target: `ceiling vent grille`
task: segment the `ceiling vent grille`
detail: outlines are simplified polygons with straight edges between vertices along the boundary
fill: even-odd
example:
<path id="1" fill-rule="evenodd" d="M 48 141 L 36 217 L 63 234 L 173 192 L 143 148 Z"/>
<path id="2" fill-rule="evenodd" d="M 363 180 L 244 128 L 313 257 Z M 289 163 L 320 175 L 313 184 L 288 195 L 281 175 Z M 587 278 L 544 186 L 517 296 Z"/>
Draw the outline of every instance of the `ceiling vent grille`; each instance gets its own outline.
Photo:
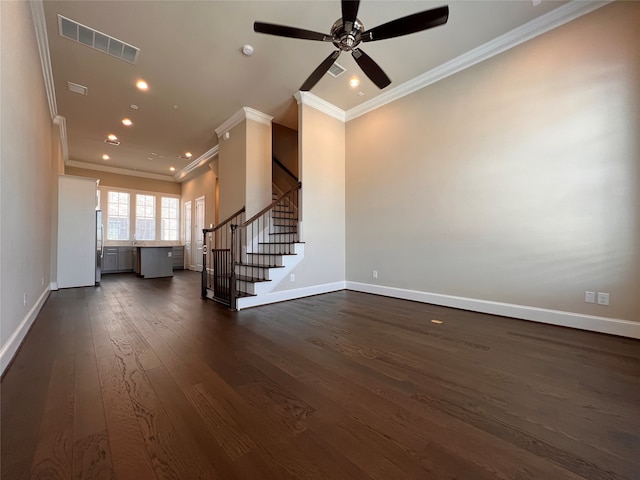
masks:
<path id="1" fill-rule="evenodd" d="M 78 23 L 58 14 L 59 35 L 82 44 L 130 63 L 135 64 L 137 61 L 140 49 L 107 35 Z"/>
<path id="2" fill-rule="evenodd" d="M 114 140 L 105 139 L 104 142 L 111 145 L 116 146 L 120 145 L 120 141 Z"/>
<path id="3" fill-rule="evenodd" d="M 330 68 L 329 67 L 328 73 L 334 77 L 338 77 L 346 71 L 346 68 L 345 68 L 336 62 L 334 62 Z"/>
<path id="4" fill-rule="evenodd" d="M 68 90 L 70 91 L 81 95 L 85 95 L 85 97 L 88 93 L 88 88 L 85 86 L 71 82 L 67 81 Z"/>

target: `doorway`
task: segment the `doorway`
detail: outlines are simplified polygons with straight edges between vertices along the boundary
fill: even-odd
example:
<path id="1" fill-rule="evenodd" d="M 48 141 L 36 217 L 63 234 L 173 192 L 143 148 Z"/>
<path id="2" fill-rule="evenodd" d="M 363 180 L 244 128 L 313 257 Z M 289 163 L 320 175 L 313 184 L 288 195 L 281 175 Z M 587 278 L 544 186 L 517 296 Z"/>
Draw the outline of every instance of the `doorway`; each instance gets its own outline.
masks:
<path id="1" fill-rule="evenodd" d="M 195 257 L 193 263 L 195 266 L 195 270 L 201 272 L 203 267 L 203 241 L 204 239 L 202 231 L 205 225 L 205 196 L 196 198 L 195 203 L 195 228 L 194 232 L 195 238 L 195 249 L 193 249 Z"/>

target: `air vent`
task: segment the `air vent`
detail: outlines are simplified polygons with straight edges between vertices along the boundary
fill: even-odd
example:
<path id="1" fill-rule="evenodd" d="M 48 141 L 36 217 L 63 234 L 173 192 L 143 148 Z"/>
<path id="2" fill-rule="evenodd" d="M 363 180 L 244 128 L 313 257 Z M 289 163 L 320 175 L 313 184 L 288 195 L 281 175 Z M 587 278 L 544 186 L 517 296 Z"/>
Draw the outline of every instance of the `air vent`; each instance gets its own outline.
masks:
<path id="1" fill-rule="evenodd" d="M 346 68 L 345 68 L 336 62 L 335 63 L 334 62 L 330 68 L 329 67 L 328 73 L 334 77 L 338 77 L 346 71 Z"/>
<path id="2" fill-rule="evenodd" d="M 120 141 L 115 141 L 107 139 L 105 139 L 104 142 L 108 144 L 116 146 L 120 145 Z"/>
<path id="3" fill-rule="evenodd" d="M 88 92 L 88 88 L 85 86 L 71 82 L 67 82 L 68 90 L 75 93 L 86 96 Z"/>
<path id="4" fill-rule="evenodd" d="M 59 35 L 82 44 L 130 63 L 136 64 L 140 49 L 107 35 L 78 23 L 58 14 Z"/>

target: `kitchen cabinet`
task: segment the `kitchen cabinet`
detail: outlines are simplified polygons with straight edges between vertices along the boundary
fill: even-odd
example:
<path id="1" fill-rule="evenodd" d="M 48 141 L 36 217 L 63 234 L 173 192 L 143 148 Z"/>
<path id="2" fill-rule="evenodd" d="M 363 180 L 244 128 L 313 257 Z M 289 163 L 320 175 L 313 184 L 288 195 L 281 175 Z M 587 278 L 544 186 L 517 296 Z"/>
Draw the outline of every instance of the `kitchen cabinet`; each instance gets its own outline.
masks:
<path id="1" fill-rule="evenodd" d="M 102 273 L 106 273 L 115 272 L 118 270 L 118 247 L 104 247 L 103 253 L 102 264 Z"/>
<path id="2" fill-rule="evenodd" d="M 131 246 L 112 246 L 110 247 L 104 247 L 102 263 L 102 273 L 132 272 L 134 264 L 133 255 L 134 248 Z"/>
<path id="3" fill-rule="evenodd" d="M 173 269 L 175 270 L 180 269 L 184 269 L 184 246 L 175 246 L 172 248 L 173 262 Z"/>

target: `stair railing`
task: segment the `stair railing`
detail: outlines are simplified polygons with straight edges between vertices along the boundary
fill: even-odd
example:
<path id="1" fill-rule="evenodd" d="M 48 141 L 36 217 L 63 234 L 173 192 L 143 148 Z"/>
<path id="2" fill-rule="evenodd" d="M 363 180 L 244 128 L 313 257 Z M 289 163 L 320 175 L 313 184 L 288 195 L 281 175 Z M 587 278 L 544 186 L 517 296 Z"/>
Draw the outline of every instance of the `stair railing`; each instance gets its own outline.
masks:
<path id="1" fill-rule="evenodd" d="M 211 299 L 226 305 L 231 308 L 236 294 L 235 289 L 234 260 L 235 256 L 234 247 L 234 232 L 238 225 L 244 223 L 245 217 L 245 206 L 213 228 L 203 229 L 203 265 L 201 285 L 201 297 Z"/>
<path id="2" fill-rule="evenodd" d="M 241 224 L 231 230 L 235 268 L 232 268 L 232 280 L 249 281 L 266 280 L 267 269 L 282 266 L 277 263 L 282 255 L 295 254 L 293 243 L 299 242 L 298 228 L 298 219 L 299 194 L 302 182 L 298 183 L 262 210 Z M 231 309 L 237 310 L 237 299 L 244 292 L 236 290 L 236 282 L 232 281 Z"/>

